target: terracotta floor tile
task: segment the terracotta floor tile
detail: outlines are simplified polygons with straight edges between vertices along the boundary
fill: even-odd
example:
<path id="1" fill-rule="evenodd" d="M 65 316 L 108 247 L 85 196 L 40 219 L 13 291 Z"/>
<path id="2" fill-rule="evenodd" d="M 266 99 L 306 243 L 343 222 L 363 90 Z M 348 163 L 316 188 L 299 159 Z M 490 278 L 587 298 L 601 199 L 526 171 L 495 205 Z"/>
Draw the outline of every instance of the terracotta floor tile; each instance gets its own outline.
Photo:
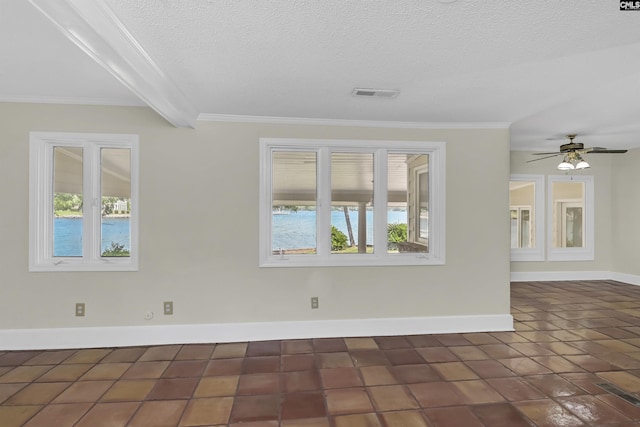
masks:
<path id="1" fill-rule="evenodd" d="M 124 348 L 119 348 L 115 349 L 101 360 L 101 363 L 132 363 L 137 361 L 147 349 L 146 347 L 126 347 Z"/>
<path id="2" fill-rule="evenodd" d="M 343 352 L 348 350 L 343 338 L 327 338 L 323 339 L 312 339 L 314 350 L 317 353 Z"/>
<path id="3" fill-rule="evenodd" d="M 467 361 L 466 364 L 472 370 L 481 378 L 491 378 L 504 377 L 515 376 L 516 374 L 512 371 L 507 368 L 499 362 L 495 360 L 477 360 L 475 361 Z"/>
<path id="4" fill-rule="evenodd" d="M 237 390 L 237 395 L 268 394 L 275 394 L 280 393 L 280 374 L 276 373 L 264 373 L 262 374 L 252 374 L 239 376 L 239 382 Z"/>
<path id="5" fill-rule="evenodd" d="M 457 381 L 450 383 L 456 387 L 466 404 L 474 405 L 477 404 L 503 402 L 504 398 L 497 392 L 486 382 L 482 380 L 471 380 L 467 381 Z"/>
<path id="6" fill-rule="evenodd" d="M 501 342 L 496 338 L 489 334 L 485 333 L 472 333 L 468 334 L 462 334 L 463 337 L 473 345 L 492 344 L 500 344 Z"/>
<path id="7" fill-rule="evenodd" d="M 83 375 L 95 365 L 92 364 L 73 364 L 69 365 L 58 365 L 48 371 L 37 379 L 38 382 L 58 382 L 75 381 Z"/>
<path id="8" fill-rule="evenodd" d="M 428 347 L 424 348 L 419 348 L 415 350 L 422 356 L 425 361 L 429 363 L 433 363 L 450 362 L 459 361 L 458 357 L 447 348 L 445 347 Z"/>
<path id="9" fill-rule="evenodd" d="M 55 350 L 43 352 L 35 356 L 23 363 L 23 365 L 56 365 L 61 363 L 76 352 L 76 350 Z"/>
<path id="10" fill-rule="evenodd" d="M 415 350 L 411 349 L 396 349 L 392 350 L 387 350 L 383 353 L 392 365 L 399 365 L 422 364 L 425 362 L 423 358 Z"/>
<path id="11" fill-rule="evenodd" d="M 548 348 L 540 344 L 536 343 L 514 343 L 509 345 L 524 355 L 529 357 L 534 356 L 549 356 L 556 355 L 556 353 Z"/>
<path id="12" fill-rule="evenodd" d="M 22 389 L 28 385 L 28 383 L 10 383 L 6 384 L 0 384 L 0 405 L 12 396 L 19 392 Z"/>
<path id="13" fill-rule="evenodd" d="M 254 421 L 278 420 L 280 411 L 280 395 L 252 395 L 250 396 L 236 396 L 231 414 L 230 423 L 234 423 Z"/>
<path id="14" fill-rule="evenodd" d="M 375 408 L 379 411 L 394 411 L 414 409 L 420 408 L 420 406 L 414 398 L 406 386 L 398 385 L 394 385 L 390 386 L 382 386 L 368 387 L 367 390 L 370 395 Z"/>
<path id="15" fill-rule="evenodd" d="M 246 355 L 247 357 L 262 356 L 279 356 L 281 353 L 281 341 L 257 341 L 255 342 L 249 342 L 247 348 Z"/>
<path id="16" fill-rule="evenodd" d="M 242 358 L 234 358 L 230 359 L 219 359 L 211 360 L 205 369 L 203 376 L 214 376 L 237 375 L 241 374 L 242 370 L 242 366 L 244 361 Z"/>
<path id="17" fill-rule="evenodd" d="M 586 355 L 570 355 L 564 356 L 566 359 L 585 370 L 591 372 L 597 372 L 608 371 L 613 370 L 618 368 L 612 365 L 607 361 L 597 357 L 588 354 Z"/>
<path id="18" fill-rule="evenodd" d="M 604 402 L 618 411 L 627 417 L 634 420 L 640 420 L 640 407 L 636 406 L 617 396 L 610 394 L 602 394 L 595 396 L 600 400 Z"/>
<path id="19" fill-rule="evenodd" d="M 246 357 L 244 363 L 242 371 L 243 374 L 261 373 L 278 372 L 280 371 L 280 356 L 260 356 L 258 357 Z"/>
<path id="20" fill-rule="evenodd" d="M 224 344 L 217 344 L 212 354 L 211 358 L 214 359 L 239 358 L 244 357 L 246 353 L 248 343 L 226 343 Z"/>
<path id="21" fill-rule="evenodd" d="M 434 370 L 437 371 L 442 378 L 447 381 L 453 381 L 473 379 L 477 379 L 479 377 L 462 362 L 450 362 L 446 363 L 436 363 L 431 365 Z"/>
<path id="22" fill-rule="evenodd" d="M 366 367 L 359 368 L 365 385 L 370 386 L 383 385 L 398 384 L 397 380 L 391 372 L 390 369 L 392 367 L 382 366 L 368 366 Z"/>
<path id="23" fill-rule="evenodd" d="M 160 378 L 171 362 L 165 361 L 155 361 L 153 362 L 139 362 L 133 363 L 129 369 L 122 375 L 121 379 L 149 379 Z"/>
<path id="24" fill-rule="evenodd" d="M 562 342 L 551 342 L 545 343 L 536 344 L 542 347 L 546 348 L 558 355 L 571 355 L 584 354 L 584 351 L 578 348 L 566 343 Z"/>
<path id="25" fill-rule="evenodd" d="M 317 370 L 312 371 L 299 371 L 282 373 L 281 376 L 282 390 L 286 393 L 309 391 L 318 390 L 322 388 L 319 374 Z"/>
<path id="26" fill-rule="evenodd" d="M 421 365 L 403 365 L 390 367 L 392 375 L 396 378 L 398 383 L 409 384 L 436 381 L 440 381 L 440 377 L 428 364 L 423 364 Z"/>
<path id="27" fill-rule="evenodd" d="M 316 364 L 319 369 L 335 368 L 348 367 L 353 367 L 354 365 L 350 354 L 346 352 L 335 352 L 331 353 L 316 353 Z"/>
<path id="28" fill-rule="evenodd" d="M 16 383 L 31 382 L 35 380 L 53 368 L 55 366 L 49 365 L 42 366 L 40 365 L 35 365 L 33 366 L 19 366 L 14 368 L 6 373 L 0 377 L 0 384 L 5 383 Z"/>
<path id="29" fill-rule="evenodd" d="M 173 427 L 177 426 L 187 404 L 188 400 L 178 400 L 170 401 L 144 401 L 135 414 L 128 427 Z"/>
<path id="30" fill-rule="evenodd" d="M 8 399 L 6 403 L 10 405 L 33 405 L 48 404 L 73 383 L 67 382 L 63 382 L 61 383 L 33 383 L 28 385 Z"/>
<path id="31" fill-rule="evenodd" d="M 429 421 L 429 425 L 432 427 L 484 427 L 484 424 L 482 424 L 469 408 L 464 406 L 451 406 L 449 407 L 424 409 L 424 412 Z"/>
<path id="32" fill-rule="evenodd" d="M 573 396 L 559 399 L 558 402 L 586 423 L 598 426 L 610 425 L 630 421 L 628 417 L 625 416 L 606 403 L 594 396 Z"/>
<path id="33" fill-rule="evenodd" d="M 324 389 L 326 389 L 356 387 L 364 385 L 360 377 L 358 368 L 332 368 L 330 369 L 322 369 L 319 371 Z"/>
<path id="34" fill-rule="evenodd" d="M 527 342 L 532 341 L 524 337 L 523 334 L 514 332 L 495 332 L 490 334 L 500 341 L 506 344 L 514 343 L 519 342 Z"/>
<path id="35" fill-rule="evenodd" d="M 94 402 L 99 400 L 109 388 L 113 385 L 113 381 L 85 381 L 81 382 L 76 382 L 67 388 L 52 401 L 56 404 L 61 403 L 71 403 Z"/>
<path id="36" fill-rule="evenodd" d="M 602 388 L 597 385 L 602 382 L 602 378 L 599 377 L 592 373 L 566 373 L 560 375 L 569 381 L 574 385 L 580 388 L 589 394 L 598 394 L 602 393 Z"/>
<path id="37" fill-rule="evenodd" d="M 17 366 L 26 363 L 31 359 L 41 354 L 41 351 L 11 351 L 13 352 L 8 352 L 0 356 L 0 366 Z"/>
<path id="38" fill-rule="evenodd" d="M 442 344 L 436 339 L 435 335 L 412 335 L 405 338 L 409 341 L 413 347 L 417 348 L 422 347 L 438 347 Z"/>
<path id="39" fill-rule="evenodd" d="M 368 413 L 366 414 L 356 414 L 352 415 L 338 416 L 334 418 L 335 424 L 336 427 L 383 427 L 378 417 L 375 413 Z"/>
<path id="40" fill-rule="evenodd" d="M 479 348 L 487 354 L 493 359 L 500 359 L 522 357 L 523 355 L 518 351 L 510 346 L 506 344 L 487 344 L 485 345 L 480 345 Z"/>
<path id="41" fill-rule="evenodd" d="M 80 381 L 95 380 L 114 380 L 118 379 L 131 367 L 132 363 L 102 363 L 94 366 L 81 377 L 79 379 Z"/>
<path id="42" fill-rule="evenodd" d="M 387 412 L 380 414 L 384 425 L 387 427 L 399 426 L 406 427 L 429 427 L 421 411 L 400 411 L 398 412 Z"/>
<path id="43" fill-rule="evenodd" d="M 234 397 L 220 397 L 216 398 L 210 398 L 194 399 L 190 400 L 180 421 L 180 426 L 224 425 L 228 423 L 234 400 Z"/>
<path id="44" fill-rule="evenodd" d="M 453 333 L 448 334 L 436 334 L 435 337 L 443 346 L 457 346 L 472 345 L 462 334 Z"/>
<path id="45" fill-rule="evenodd" d="M 495 378 L 486 380 L 489 385 L 491 386 L 509 401 L 532 400 L 545 398 L 545 395 L 533 387 L 522 378 L 514 377 L 509 378 Z"/>
<path id="46" fill-rule="evenodd" d="M 122 380 L 115 382 L 111 388 L 102 396 L 101 400 L 104 402 L 115 402 L 136 401 L 140 401 L 144 400 L 155 384 L 157 380 L 149 379 L 145 379 L 141 380 Z"/>
<path id="47" fill-rule="evenodd" d="M 384 350 L 412 348 L 413 346 L 406 337 L 400 336 L 385 336 L 381 337 L 372 337 L 380 349 Z"/>
<path id="48" fill-rule="evenodd" d="M 280 423 L 276 420 L 265 420 L 263 421 L 254 421 L 246 422 L 232 423 L 227 426 L 231 427 L 279 427 Z"/>
<path id="49" fill-rule="evenodd" d="M 124 402 L 120 403 L 100 403 L 91 408 L 86 414 L 74 427 L 94 427 L 98 426 L 121 427 L 125 427 L 133 415 L 140 405 L 140 402 Z"/>
<path id="50" fill-rule="evenodd" d="M 103 359 L 113 350 L 110 349 L 85 349 L 77 351 L 72 355 L 65 359 L 62 363 L 65 364 L 91 364 L 100 362 Z"/>
<path id="51" fill-rule="evenodd" d="M 43 407 L 30 405 L 28 406 L 0 406 L 0 421 L 1 419 L 4 427 L 22 427 L 26 421 L 39 411 Z"/>
<path id="52" fill-rule="evenodd" d="M 152 400 L 172 400 L 187 399 L 191 398 L 198 383 L 198 378 L 173 378 L 169 379 L 158 379 L 150 393 L 148 394 L 147 399 Z"/>
<path id="53" fill-rule="evenodd" d="M 73 426 L 91 407 L 93 403 L 70 403 L 68 404 L 50 404 L 45 407 L 26 423 L 25 422 L 24 427 L 41 427 L 64 426 Z"/>
<path id="54" fill-rule="evenodd" d="M 501 359 L 498 361 L 517 374 L 522 376 L 533 375 L 537 375 L 553 373 L 551 370 L 531 359 L 531 358 L 520 357 L 518 358 Z"/>
<path id="55" fill-rule="evenodd" d="M 330 427 L 330 422 L 328 418 L 324 417 L 322 418 L 311 418 L 288 420 L 282 420 L 281 425 L 283 427 Z M 273 426 L 277 427 L 277 424 Z"/>
<path id="56" fill-rule="evenodd" d="M 186 361 L 172 361 L 162 375 L 163 378 L 173 378 L 196 377 L 200 376 L 206 367 L 209 361 L 203 360 L 195 360 L 197 361 L 190 360 Z"/>
<path id="57" fill-rule="evenodd" d="M 526 381 L 546 395 L 548 397 L 564 397 L 584 394 L 585 391 L 558 375 L 554 374 L 547 375 L 531 376 L 526 377 Z"/>
<path id="58" fill-rule="evenodd" d="M 583 422 L 572 413 L 554 401 L 549 399 L 519 402 L 514 402 L 514 404 L 525 416 L 533 421 L 537 427 L 555 427 L 559 426 L 566 427 L 571 427 L 586 426 Z"/>
<path id="59" fill-rule="evenodd" d="M 555 373 L 578 372 L 583 372 L 582 368 L 570 362 L 562 356 L 555 355 L 553 356 L 535 356 L 530 358 L 540 364 L 546 367 Z"/>
<path id="60" fill-rule="evenodd" d="M 154 346 L 150 347 L 142 354 L 138 360 L 139 362 L 152 361 L 162 361 L 173 360 L 182 347 L 181 345 L 165 345 L 163 346 Z"/>
<path id="61" fill-rule="evenodd" d="M 306 339 L 299 340 L 287 340 L 282 342 L 282 354 L 285 355 L 302 354 L 313 353 L 314 349 L 312 340 Z"/>
<path id="62" fill-rule="evenodd" d="M 390 362 L 386 355 L 386 352 L 382 350 L 371 349 L 369 350 L 354 350 L 350 352 L 353 362 L 354 366 L 361 367 L 365 366 L 386 365 L 390 365 Z"/>
<path id="63" fill-rule="evenodd" d="M 472 345 L 466 345 L 468 346 L 463 346 L 449 347 L 449 350 L 455 354 L 459 359 L 464 361 L 475 360 L 482 360 L 489 359 L 488 355 L 480 349 Z"/>
<path id="64" fill-rule="evenodd" d="M 530 422 L 510 404 L 502 403 L 496 403 L 498 404 L 478 405 L 471 407 L 476 416 L 483 422 L 485 427 L 531 427 Z"/>
<path id="65" fill-rule="evenodd" d="M 192 344 L 188 345 L 184 345 L 177 354 L 174 360 L 208 360 L 211 356 L 215 347 L 215 344 Z"/>
<path id="66" fill-rule="evenodd" d="M 296 371 L 312 370 L 316 368 L 315 357 L 313 354 L 297 354 L 293 355 L 283 355 L 281 358 L 281 367 L 283 372 Z"/>
<path id="67" fill-rule="evenodd" d="M 332 415 L 363 413 L 373 412 L 373 406 L 369 397 L 364 388 L 345 388 L 341 389 L 326 390 L 325 395 L 328 411 Z"/>
<path id="68" fill-rule="evenodd" d="M 375 350 L 379 349 L 378 345 L 373 338 L 367 337 L 360 338 L 344 338 L 344 341 L 349 351 L 360 350 Z"/>
<path id="69" fill-rule="evenodd" d="M 239 376 L 226 376 L 204 377 L 200 380 L 193 394 L 193 398 L 217 397 L 230 396 L 234 396 L 238 390 L 238 386 Z"/>
<path id="70" fill-rule="evenodd" d="M 411 392 L 422 408 L 426 408 L 449 406 L 464 405 L 463 399 L 457 388 L 452 385 L 454 383 L 446 382 L 430 382 L 432 383 L 411 384 L 408 386 Z"/>
<path id="71" fill-rule="evenodd" d="M 285 420 L 290 419 L 317 418 L 327 416 L 323 392 L 317 391 L 315 392 L 302 392 L 283 394 L 281 402 L 281 419 Z"/>

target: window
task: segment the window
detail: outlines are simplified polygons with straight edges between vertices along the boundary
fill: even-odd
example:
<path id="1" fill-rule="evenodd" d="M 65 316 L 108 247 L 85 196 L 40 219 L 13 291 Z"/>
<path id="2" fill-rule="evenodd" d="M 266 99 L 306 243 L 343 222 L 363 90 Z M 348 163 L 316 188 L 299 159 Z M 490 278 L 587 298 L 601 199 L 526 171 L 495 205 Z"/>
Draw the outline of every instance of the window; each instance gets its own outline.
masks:
<path id="1" fill-rule="evenodd" d="M 260 235 L 260 266 L 403 265 L 444 264 L 444 168 L 445 144 L 437 142 L 270 139 L 261 139 Z"/>
<path id="2" fill-rule="evenodd" d="M 544 175 L 512 175 L 510 179 L 509 191 L 510 197 L 511 261 L 537 261 L 544 260 Z"/>
<path id="3" fill-rule="evenodd" d="M 551 225 L 549 229 L 549 260 L 556 261 L 579 260 L 594 260 L 594 203 L 593 176 L 550 176 L 549 181 L 549 218 L 551 218 Z"/>
<path id="4" fill-rule="evenodd" d="M 30 137 L 30 254 L 29 271 L 124 271 L 137 270 L 138 258 L 137 231 L 138 227 L 138 187 L 137 182 L 138 138 L 134 135 L 55 133 L 31 132 Z"/>

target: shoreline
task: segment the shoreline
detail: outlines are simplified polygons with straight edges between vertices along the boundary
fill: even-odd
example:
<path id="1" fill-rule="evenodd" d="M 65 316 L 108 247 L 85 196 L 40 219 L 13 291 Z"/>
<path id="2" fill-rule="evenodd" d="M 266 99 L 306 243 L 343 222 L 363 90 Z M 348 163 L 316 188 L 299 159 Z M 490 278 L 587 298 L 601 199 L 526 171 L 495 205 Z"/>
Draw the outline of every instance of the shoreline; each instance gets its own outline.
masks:
<path id="1" fill-rule="evenodd" d="M 83 215 L 68 215 L 58 216 L 54 214 L 54 218 L 61 219 L 79 219 L 83 218 Z M 101 217 L 103 218 L 129 218 L 132 216 L 129 214 L 108 214 L 110 215 L 105 215 Z"/>

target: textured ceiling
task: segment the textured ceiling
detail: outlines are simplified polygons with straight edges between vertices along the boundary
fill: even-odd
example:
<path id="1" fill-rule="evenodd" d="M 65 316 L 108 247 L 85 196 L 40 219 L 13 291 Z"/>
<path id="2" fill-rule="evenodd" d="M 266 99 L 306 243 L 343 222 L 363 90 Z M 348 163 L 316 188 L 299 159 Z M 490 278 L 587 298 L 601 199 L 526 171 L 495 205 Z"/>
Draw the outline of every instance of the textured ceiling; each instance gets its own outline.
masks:
<path id="1" fill-rule="evenodd" d="M 640 147 L 640 27 L 640 11 L 620 11 L 617 0 L 541 0 L 524 2 L 467 0 L 308 1 L 294 0 L 96 0 L 104 3 L 199 114 L 422 123 L 511 123 L 513 150 L 548 150 L 559 146 L 563 134 L 577 133 L 579 142 L 611 148 Z M 23 0 L 2 0 L 0 12 L 0 101 L 63 102 L 140 105 L 142 100 L 73 44 L 32 5 Z M 351 93 L 355 87 L 401 90 L 395 99 L 354 98 Z M 47 0 L 54 3 L 72 3 L 76 0 Z"/>

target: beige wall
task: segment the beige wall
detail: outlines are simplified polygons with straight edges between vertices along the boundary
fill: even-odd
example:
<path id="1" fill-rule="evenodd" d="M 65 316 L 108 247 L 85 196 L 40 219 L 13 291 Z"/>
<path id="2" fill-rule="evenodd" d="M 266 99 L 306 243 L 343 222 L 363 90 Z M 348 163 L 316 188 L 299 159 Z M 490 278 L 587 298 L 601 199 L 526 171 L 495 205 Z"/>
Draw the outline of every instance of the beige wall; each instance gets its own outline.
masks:
<path id="1" fill-rule="evenodd" d="M 612 187 L 611 192 L 614 205 L 612 224 L 612 235 L 614 255 L 612 262 L 612 270 L 620 273 L 640 276 L 640 149 L 634 149 L 623 155 L 616 155 L 612 160 Z"/>
<path id="2" fill-rule="evenodd" d="M 0 193 L 2 201 L 0 260 L 2 298 L 0 302 L 0 329 L 28 328 L 208 323 L 491 314 L 509 314 L 509 240 L 508 215 L 509 129 L 428 130 L 199 122 L 196 129 L 175 129 L 147 108 L 133 108 L 0 104 Z M 418 267 L 258 268 L 258 139 L 262 137 L 440 140 L 447 142 L 446 207 L 446 265 Z M 28 273 L 28 145 L 29 131 L 134 133 L 140 135 L 140 268 L 138 272 L 82 273 Z M 145 310 L 160 311 L 164 300 L 174 300 L 174 316 L 157 315 L 152 321 L 144 321 Z M 78 319 L 73 315 L 75 302 L 86 302 L 87 317 Z M 321 310 L 309 310 L 309 297 L 319 296 Z M 599 212 L 603 221 L 610 220 L 610 214 Z"/>
<path id="3" fill-rule="evenodd" d="M 612 237 L 614 213 L 613 202 L 615 198 L 612 194 L 612 163 L 615 155 L 592 155 L 587 158 L 592 167 L 581 172 L 573 172 L 577 175 L 594 175 L 595 219 L 595 259 L 591 261 L 529 261 L 511 262 L 511 271 L 515 272 L 604 271 L 612 271 L 614 257 L 613 253 L 614 249 Z M 513 151 L 511 155 L 511 174 L 534 174 L 545 175 L 545 213 L 547 227 L 551 223 L 547 213 L 548 209 L 548 175 L 563 175 L 556 168 L 561 159 L 556 157 L 528 163 L 526 162 L 534 158 L 531 153 Z M 549 240 L 548 232 L 544 239 Z M 537 212 L 542 213 L 537 207 Z"/>

